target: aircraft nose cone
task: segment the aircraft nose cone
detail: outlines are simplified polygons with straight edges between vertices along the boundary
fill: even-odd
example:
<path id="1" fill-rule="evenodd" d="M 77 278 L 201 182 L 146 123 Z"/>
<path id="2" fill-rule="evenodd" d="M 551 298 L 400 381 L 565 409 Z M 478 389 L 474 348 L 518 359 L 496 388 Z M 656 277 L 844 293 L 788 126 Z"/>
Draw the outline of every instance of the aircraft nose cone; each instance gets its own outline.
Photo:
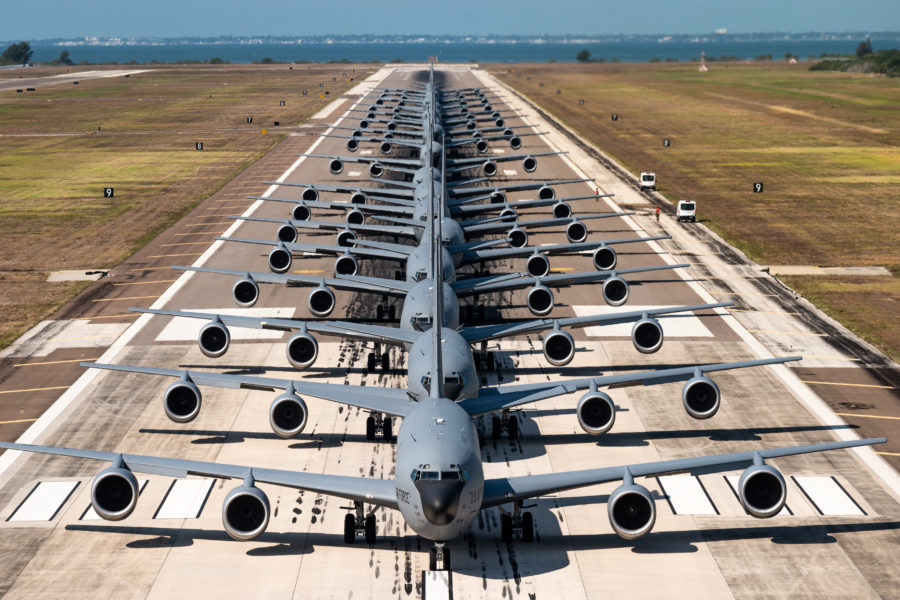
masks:
<path id="1" fill-rule="evenodd" d="M 464 484 L 458 481 L 420 481 L 415 483 L 419 492 L 424 514 L 428 521 L 435 525 L 447 525 L 453 521 L 459 506 L 460 494 Z"/>

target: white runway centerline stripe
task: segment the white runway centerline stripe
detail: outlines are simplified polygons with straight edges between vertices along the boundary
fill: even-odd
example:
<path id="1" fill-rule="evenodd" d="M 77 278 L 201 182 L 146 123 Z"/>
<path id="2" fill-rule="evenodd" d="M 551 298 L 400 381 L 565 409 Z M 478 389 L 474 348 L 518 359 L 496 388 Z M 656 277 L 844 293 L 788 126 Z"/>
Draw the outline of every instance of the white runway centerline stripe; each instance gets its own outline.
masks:
<path id="1" fill-rule="evenodd" d="M 658 320 L 663 329 L 664 337 L 713 337 L 712 332 L 703 324 L 702 319 L 691 313 L 679 313 L 671 316 L 659 316 Z M 606 305 L 573 305 L 572 309 L 578 317 L 593 315 L 601 315 L 662 308 L 672 308 L 672 306 L 647 306 L 625 305 L 617 307 L 613 307 Z M 589 327 L 585 328 L 585 334 L 590 337 L 630 337 L 633 323 L 620 324 Z"/>
<path id="2" fill-rule="evenodd" d="M 690 475 L 670 475 L 658 477 L 661 488 L 668 498 L 675 514 L 680 515 L 715 515 L 719 513 L 712 503 L 698 478 Z"/>
<path id="3" fill-rule="evenodd" d="M 37 484 L 33 490 L 8 519 L 11 522 L 34 521 L 48 521 L 52 520 L 66 501 L 71 495 L 78 485 L 79 481 L 52 482 L 48 480 Z"/>
<path id="4" fill-rule="evenodd" d="M 105 520 L 99 516 L 93 507 L 90 503 L 87 508 L 83 513 L 80 520 L 84 521 Z M 148 480 L 144 479 L 142 480 L 138 480 L 138 489 L 139 495 L 143 492 Z"/>
<path id="5" fill-rule="evenodd" d="M 837 481 L 831 476 L 793 476 L 792 478 L 814 506 L 822 515 L 831 516 L 862 516 L 866 514 Z"/>
<path id="6" fill-rule="evenodd" d="M 196 518 L 200 513 L 207 499 L 213 484 L 214 479 L 179 479 L 174 481 L 153 519 L 181 519 Z"/>
<path id="7" fill-rule="evenodd" d="M 163 342 L 178 341 L 196 341 L 202 328 L 210 322 L 205 320 L 185 317 L 169 317 L 170 321 L 154 340 Z M 210 308 L 184 309 L 196 312 L 212 313 L 253 317 L 282 318 L 292 318 L 296 309 L 292 307 L 260 308 L 243 309 L 232 307 L 228 308 Z M 239 327 L 230 327 L 229 330 L 232 340 L 278 340 L 284 335 L 283 331 L 268 330 Z"/>

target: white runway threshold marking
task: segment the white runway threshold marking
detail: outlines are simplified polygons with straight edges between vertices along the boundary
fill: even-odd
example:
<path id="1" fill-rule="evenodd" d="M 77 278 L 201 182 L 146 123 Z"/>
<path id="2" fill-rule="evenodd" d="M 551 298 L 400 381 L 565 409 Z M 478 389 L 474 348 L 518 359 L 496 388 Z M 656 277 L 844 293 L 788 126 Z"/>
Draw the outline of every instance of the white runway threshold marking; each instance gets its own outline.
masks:
<path id="1" fill-rule="evenodd" d="M 185 519 L 198 517 L 208 497 L 214 481 L 213 479 L 175 479 L 153 519 Z"/>
<path id="2" fill-rule="evenodd" d="M 423 600 L 436 600 L 452 598 L 451 587 L 451 571 L 423 571 Z"/>
<path id="3" fill-rule="evenodd" d="M 661 316 L 657 318 L 663 329 L 664 337 L 713 337 L 712 332 L 702 323 L 702 319 L 691 313 L 679 313 L 671 316 Z M 672 306 L 648 306 L 626 305 L 615 307 L 604 305 L 573 305 L 572 309 L 578 317 L 593 315 L 600 315 L 665 308 L 672 308 Z M 595 326 L 585 328 L 585 334 L 590 337 L 630 337 L 633 323 L 624 323 L 611 325 Z"/>
<path id="4" fill-rule="evenodd" d="M 346 174 L 350 177 L 358 177 L 361 175 L 361 171 L 350 171 Z"/>
<path id="5" fill-rule="evenodd" d="M 504 175 L 509 176 L 513 176 L 517 175 L 517 170 L 508 169 L 504 169 Z"/>
<path id="6" fill-rule="evenodd" d="M 83 513 L 80 520 L 85 521 L 91 521 L 104 520 L 95 510 L 91 503 Z M 149 480 L 143 479 L 138 481 L 138 494 L 142 493 L 148 481 Z"/>
<path id="7" fill-rule="evenodd" d="M 174 317 L 156 337 L 155 341 L 167 342 L 174 341 L 194 341 L 198 338 L 200 331 L 210 321 L 185 317 Z M 232 308 L 208 308 L 184 309 L 188 311 L 238 316 L 277 318 L 292 318 L 296 309 L 292 307 L 260 308 L 243 309 L 231 307 Z M 284 335 L 283 331 L 268 330 L 239 327 L 233 327 L 228 329 L 232 340 L 278 340 Z"/>
<path id="8" fill-rule="evenodd" d="M 715 515 L 719 513 L 710 500 L 698 478 L 690 475 L 670 475 L 658 477 L 661 488 L 666 495 L 675 514 L 680 515 Z"/>
<path id="9" fill-rule="evenodd" d="M 794 481 L 818 511 L 824 516 L 862 516 L 866 514 L 837 481 L 831 476 L 791 476 Z"/>
<path id="10" fill-rule="evenodd" d="M 738 486 L 740 475 L 726 475 L 725 478 L 735 495 L 739 501 Z M 794 513 L 788 506 L 786 503 L 780 512 L 779 512 L 777 516 L 782 516 L 793 515 Z"/>
<path id="11" fill-rule="evenodd" d="M 49 521 L 54 518 L 62 506 L 71 495 L 80 482 L 76 481 L 55 482 L 51 481 L 42 481 L 35 486 L 32 491 L 7 520 L 11 522 L 34 521 Z"/>

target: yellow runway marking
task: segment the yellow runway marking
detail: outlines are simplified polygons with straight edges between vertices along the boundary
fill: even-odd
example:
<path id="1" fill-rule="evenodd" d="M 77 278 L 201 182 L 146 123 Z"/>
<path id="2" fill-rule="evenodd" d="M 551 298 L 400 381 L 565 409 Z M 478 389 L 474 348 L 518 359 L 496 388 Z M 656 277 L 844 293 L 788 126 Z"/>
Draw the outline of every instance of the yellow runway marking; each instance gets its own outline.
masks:
<path id="1" fill-rule="evenodd" d="M 292 273 L 297 274 L 304 274 L 321 273 L 325 271 L 321 269 L 315 270 L 305 269 L 303 270 L 296 270 L 292 271 Z"/>
<path id="2" fill-rule="evenodd" d="M 732 309 L 728 311 L 734 313 L 736 312 L 745 313 L 772 314 L 793 315 L 798 315 L 799 313 L 795 312 L 773 311 L 762 311 L 750 309 Z"/>
<path id="3" fill-rule="evenodd" d="M 775 297 L 775 294 L 748 294 L 737 292 L 708 292 L 712 295 L 727 295 L 749 297 Z"/>
<path id="4" fill-rule="evenodd" d="M 73 318 L 70 320 L 83 320 L 104 319 L 113 318 L 132 317 L 139 315 L 136 313 L 126 313 L 128 314 L 123 314 L 100 316 Z"/>
<path id="5" fill-rule="evenodd" d="M 722 277 L 708 276 L 704 279 L 715 280 L 749 280 L 756 279 L 758 278 L 746 277 Z"/>
<path id="6" fill-rule="evenodd" d="M 805 358 L 810 358 L 829 359 L 833 360 L 854 361 L 860 361 L 856 358 L 844 357 L 840 356 L 818 355 L 803 354 L 802 356 Z M 797 354 L 775 354 L 774 356 L 779 357 L 790 356 L 794 356 Z"/>
<path id="7" fill-rule="evenodd" d="M 122 283 L 112 284 L 115 286 L 144 285 L 148 284 L 165 283 L 171 283 L 177 280 L 156 280 L 154 281 L 140 282 L 136 282 Z"/>
<path id="8" fill-rule="evenodd" d="M 90 336 L 64 337 L 52 338 L 47 341 L 69 341 L 89 339 L 103 338 L 108 337 L 119 337 L 122 333 L 117 333 L 113 334 L 105 334 Z"/>
<path id="9" fill-rule="evenodd" d="M 152 296 L 128 297 L 113 298 L 105 299 L 95 299 L 91 302 L 107 302 L 125 300 L 132 300 L 143 299 L 158 298 L 158 295 L 154 295 Z"/>
<path id="10" fill-rule="evenodd" d="M 840 416 L 857 417 L 872 418 L 894 420 L 900 420 L 900 417 L 888 416 L 874 415 L 854 413 L 834 413 Z"/>
<path id="11" fill-rule="evenodd" d="M 171 269 L 171 266 L 167 266 L 165 267 L 146 267 L 137 269 L 133 269 L 129 271 L 131 272 L 150 271 L 156 270 L 160 270 Z"/>
<path id="12" fill-rule="evenodd" d="M 900 453 L 886 452 L 881 451 L 883 452 L 876 451 L 875 453 L 880 455 L 895 456 L 900 456 Z"/>
<path id="13" fill-rule="evenodd" d="M 89 362 L 99 360 L 99 358 L 92 358 L 90 359 L 78 359 L 64 360 L 44 362 L 30 363 L 21 363 L 12 365 L 13 367 L 34 366 L 50 365 L 67 363 L 87 361 Z"/>
<path id="14" fill-rule="evenodd" d="M 765 330 L 747 330 L 748 332 L 755 333 L 763 333 L 806 336 L 827 337 L 829 334 L 820 333 L 793 331 Z"/>
<path id="15" fill-rule="evenodd" d="M 204 253 L 181 253 L 179 254 L 175 254 L 157 255 L 149 256 L 149 258 L 175 257 L 188 256 L 198 256 Z"/>
<path id="16" fill-rule="evenodd" d="M 867 384 L 860 384 L 848 383 L 834 382 L 812 381 L 803 381 L 803 383 L 811 384 L 828 385 L 840 386 L 855 387 L 869 388 L 882 389 L 896 389 L 891 386 L 886 386 Z"/>
<path id="17" fill-rule="evenodd" d="M 573 271 L 574 269 L 575 268 L 563 267 L 559 267 L 561 268 L 557 268 L 551 269 L 551 272 L 564 272 Z"/>
<path id="18" fill-rule="evenodd" d="M 24 419 L 5 421 L 0 421 L 0 425 L 7 424 L 12 424 L 28 422 L 33 422 L 37 421 L 37 417 L 32 419 Z"/>
<path id="19" fill-rule="evenodd" d="M 162 244 L 161 247 L 183 246 L 186 245 L 196 245 L 207 244 L 208 242 L 203 241 L 205 242 L 192 242 L 182 243 Z"/>
<path id="20" fill-rule="evenodd" d="M 221 221 L 217 222 L 197 223 L 191 224 L 187 224 L 183 226 L 187 227 L 200 227 L 212 225 L 231 223 L 233 221 Z"/>
<path id="21" fill-rule="evenodd" d="M 175 236 L 179 236 L 200 235 L 218 235 L 222 232 L 218 231 L 205 231 L 203 232 L 182 233 L 172 234 Z"/>
<path id="22" fill-rule="evenodd" d="M 0 394 L 22 393 L 26 392 L 47 391 L 52 390 L 67 389 L 71 386 L 54 386 L 56 387 L 37 388 L 14 390 L 0 390 Z"/>

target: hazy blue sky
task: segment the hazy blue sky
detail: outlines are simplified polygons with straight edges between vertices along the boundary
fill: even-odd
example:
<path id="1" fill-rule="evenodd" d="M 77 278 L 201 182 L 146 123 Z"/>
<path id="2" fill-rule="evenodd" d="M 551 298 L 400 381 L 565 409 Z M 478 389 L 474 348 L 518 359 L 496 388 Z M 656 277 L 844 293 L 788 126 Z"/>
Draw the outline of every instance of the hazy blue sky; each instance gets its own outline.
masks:
<path id="1" fill-rule="evenodd" d="M 3 0 L 0 40 L 103 35 L 136 36 L 285 35 L 377 33 L 428 34 L 702 33 L 725 27 L 731 32 L 879 31 L 900 30 L 900 0 L 869 0 L 859 3 L 835 0 L 617 0 L 447 0 L 440 3 L 433 0 L 140 0 L 26 0 L 11 6 L 13 0 Z"/>

